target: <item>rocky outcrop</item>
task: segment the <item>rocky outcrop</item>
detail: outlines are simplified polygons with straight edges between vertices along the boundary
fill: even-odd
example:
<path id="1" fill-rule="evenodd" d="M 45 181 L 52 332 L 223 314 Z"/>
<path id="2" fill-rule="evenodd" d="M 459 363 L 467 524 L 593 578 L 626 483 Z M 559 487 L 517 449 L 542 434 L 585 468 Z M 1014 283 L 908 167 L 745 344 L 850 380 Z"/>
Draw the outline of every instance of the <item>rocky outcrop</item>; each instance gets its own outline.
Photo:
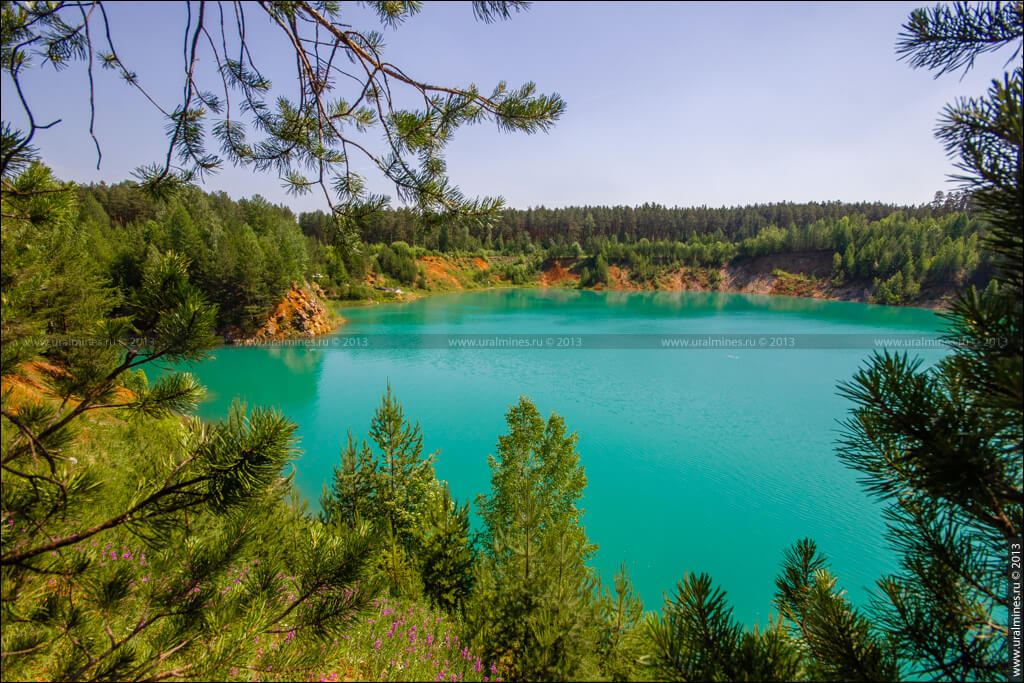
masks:
<path id="1" fill-rule="evenodd" d="M 276 306 L 264 324 L 253 334 L 240 343 L 251 344 L 292 338 L 311 337 L 328 333 L 337 327 L 339 320 L 322 302 L 325 296 L 318 284 L 303 283 L 301 287 L 293 282 L 290 290 Z"/>

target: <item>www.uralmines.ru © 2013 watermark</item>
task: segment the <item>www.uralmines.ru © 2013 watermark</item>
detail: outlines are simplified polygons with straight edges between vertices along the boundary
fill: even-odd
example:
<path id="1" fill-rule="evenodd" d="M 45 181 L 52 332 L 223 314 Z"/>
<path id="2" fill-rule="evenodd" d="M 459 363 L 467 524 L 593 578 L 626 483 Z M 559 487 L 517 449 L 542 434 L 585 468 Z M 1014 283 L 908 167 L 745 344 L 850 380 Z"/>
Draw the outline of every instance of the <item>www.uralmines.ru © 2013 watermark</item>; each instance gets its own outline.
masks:
<path id="1" fill-rule="evenodd" d="M 279 339 L 254 340 L 250 338 L 226 336 L 220 340 L 226 345 L 241 345 L 272 348 L 345 349 L 386 349 L 523 350 L 650 349 L 673 350 L 748 350 L 855 349 L 896 353 L 956 349 L 960 341 L 936 333 L 884 335 L 866 333 L 798 334 L 776 331 L 736 334 L 683 334 L 643 333 L 591 334 L 558 330 L 544 333 L 498 333 L 456 334 L 430 333 L 348 334 L 340 333 L 318 336 L 295 336 Z M 115 339 L 68 335 L 48 335 L 22 339 L 15 342 L 42 350 L 55 347 L 111 347 L 142 352 L 157 345 L 159 340 L 140 336 Z M 984 342 L 986 348 L 1005 348 L 1008 340 L 994 337 Z M 979 340 L 971 340 L 971 348 L 979 348 Z"/>
<path id="2" fill-rule="evenodd" d="M 1022 612 L 1022 538 L 1018 537 L 1010 541 L 1008 551 L 1008 628 L 1009 662 L 1008 680 L 1014 682 L 1022 682 L 1021 620 Z"/>

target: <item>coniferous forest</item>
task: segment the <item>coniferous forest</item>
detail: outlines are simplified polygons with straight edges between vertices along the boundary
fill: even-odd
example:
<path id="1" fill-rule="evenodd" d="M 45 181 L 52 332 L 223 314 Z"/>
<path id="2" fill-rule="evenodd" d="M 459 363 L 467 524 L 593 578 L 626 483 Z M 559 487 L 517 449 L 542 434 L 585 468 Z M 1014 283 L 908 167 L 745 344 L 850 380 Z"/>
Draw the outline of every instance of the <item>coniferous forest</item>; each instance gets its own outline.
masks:
<path id="1" fill-rule="evenodd" d="M 459 126 L 481 122 L 519 135 L 547 130 L 561 118 L 566 104 L 532 85 L 441 89 L 381 59 L 382 38 L 350 28 L 340 2 L 189 3 L 184 100 L 166 115 L 168 156 L 119 184 L 83 184 L 57 177 L 36 148 L 49 123 L 35 118 L 24 86 L 38 69 L 85 63 L 121 74 L 127 91 L 146 88 L 118 55 L 102 2 L 2 3 L 3 87 L 17 89 L 27 126 L 4 119 L 2 134 L 2 402 L 0 547 L 2 680 L 552 680 L 791 681 L 1002 680 L 1011 659 L 1006 553 L 1022 529 L 1022 314 L 1021 171 L 1024 14 L 1019 3 L 950 4 L 912 12 L 896 49 L 909 66 L 952 79 L 989 50 L 1014 55 L 987 90 L 938 112 L 936 136 L 960 171 L 960 187 L 919 205 L 828 202 L 682 208 L 656 205 L 507 209 L 498 200 L 466 198 L 447 178 L 442 150 Z M 195 416 L 206 389 L 174 364 L 205 359 L 230 335 L 252 334 L 294 285 L 314 282 L 329 302 L 380 300 L 388 287 L 430 293 L 429 259 L 482 259 L 488 266 L 459 281 L 459 287 L 532 286 L 554 265 L 577 275 L 562 286 L 659 288 L 669 270 L 697 273 L 707 291 L 736 269 L 796 256 L 822 266 L 784 275 L 859 290 L 874 304 L 915 304 L 927 293 L 943 297 L 948 356 L 930 368 L 903 354 L 877 353 L 837 389 L 850 404 L 832 455 L 861 476 L 865 497 L 884 507 L 886 535 L 864 543 L 891 545 L 900 559 L 896 572 L 878 578 L 870 604 L 854 605 L 815 539 L 796 536 L 781 557 L 753 559 L 778 567 L 769 623 L 742 624 L 715 578 L 681 566 L 661 605 L 642 603 L 624 566 L 615 576 L 599 576 L 591 563 L 602 539 L 589 537 L 583 522 L 587 480 L 576 431 L 558 412 L 545 416 L 526 395 L 509 407 L 489 458 L 490 490 L 465 499 L 437 477 L 429 433 L 387 384 L 366 434 L 349 432 L 315 510 L 295 487 L 293 463 L 302 452 L 295 423 L 277 409 L 237 402 L 217 421 Z M 297 194 L 325 191 L 327 210 L 298 213 L 259 197 L 233 200 L 209 178 L 223 162 L 280 175 Z M 297 97 L 277 99 L 260 70 L 258 45 L 246 45 L 245 22 L 266 21 L 295 45 Z M 346 162 L 360 143 L 354 131 L 376 130 L 388 145 L 366 152 L 399 193 L 400 207 L 373 193 Z M 358 68 L 357 100 L 336 100 L 333 52 Z M 465 8 L 482 22 L 513 21 L 521 3 L 477 2 Z M 366 3 L 386 26 L 419 12 L 418 3 Z M 207 86 L 191 71 L 206 48 L 218 68 Z M 416 94 L 421 108 L 403 109 L 383 93 L 392 87 Z M 244 104 L 234 120 L 219 88 Z M 665 544 L 685 543 L 686 527 L 678 524 Z"/>

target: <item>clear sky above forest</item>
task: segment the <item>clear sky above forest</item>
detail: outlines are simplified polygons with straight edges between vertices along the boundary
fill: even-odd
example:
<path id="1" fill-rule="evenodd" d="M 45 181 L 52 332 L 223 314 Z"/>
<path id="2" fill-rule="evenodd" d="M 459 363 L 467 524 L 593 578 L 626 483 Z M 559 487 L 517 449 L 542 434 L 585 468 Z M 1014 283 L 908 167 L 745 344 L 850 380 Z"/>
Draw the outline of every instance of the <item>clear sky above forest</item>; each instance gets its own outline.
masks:
<path id="1" fill-rule="evenodd" d="M 958 74 L 937 79 L 897 60 L 894 47 L 902 24 L 918 3 L 616 3 L 540 2 L 508 21 L 487 25 L 474 20 L 468 2 L 429 3 L 398 29 L 385 29 L 387 58 L 417 78 L 444 85 L 478 84 L 486 93 L 501 78 L 514 85 L 533 79 L 541 92 L 558 91 L 568 103 L 567 113 L 549 134 L 504 134 L 487 124 L 459 130 L 448 152 L 450 177 L 469 195 L 503 195 L 511 207 L 596 204 L 735 205 L 776 201 L 869 200 L 915 204 L 929 201 L 936 190 L 955 188 L 946 178 L 954 170 L 932 132 L 942 106 L 957 97 L 979 95 L 1004 69 L 1006 54 L 987 55 L 962 80 Z M 88 92 L 83 63 L 59 73 L 44 67 L 24 79 L 38 120 L 64 119 L 59 125 L 36 136 L 43 158 L 61 178 L 83 182 L 123 180 L 137 166 L 162 159 L 166 152 L 165 123 L 153 107 L 110 72 L 97 71 L 97 133 L 104 153 L 100 170 L 88 131 Z M 125 3 L 109 7 L 120 56 L 163 105 L 170 107 L 181 92 L 183 72 L 182 41 L 186 18 L 184 3 Z M 249 16 L 254 59 L 284 95 L 293 93 L 294 54 L 254 6 Z M 275 176 L 229 167 L 205 183 L 204 190 L 224 190 L 236 198 L 256 193 L 299 210 L 325 208 L 322 196 L 289 197 Z M 21 124 L 16 97 L 7 81 L 3 82 L 3 119 Z M 355 27 L 373 28 L 376 22 L 366 9 L 353 5 L 350 16 Z M 371 190 L 395 194 L 376 174 L 368 172 Z"/>

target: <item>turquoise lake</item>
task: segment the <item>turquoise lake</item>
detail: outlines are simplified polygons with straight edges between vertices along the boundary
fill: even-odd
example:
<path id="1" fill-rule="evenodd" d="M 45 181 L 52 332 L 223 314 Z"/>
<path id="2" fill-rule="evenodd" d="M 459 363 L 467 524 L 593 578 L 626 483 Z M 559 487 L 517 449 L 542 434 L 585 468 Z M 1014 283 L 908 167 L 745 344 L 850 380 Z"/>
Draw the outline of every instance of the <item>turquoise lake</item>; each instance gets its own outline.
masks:
<path id="1" fill-rule="evenodd" d="M 304 454 L 296 463 L 295 481 L 314 509 L 349 430 L 362 439 L 389 380 L 408 417 L 421 423 L 426 451 L 440 450 L 435 469 L 461 501 L 489 490 L 488 457 L 505 428 L 504 414 L 520 395 L 529 396 L 545 416 L 556 411 L 579 436 L 579 452 L 589 481 L 583 504 L 588 537 L 600 546 L 594 564 L 607 583 L 623 561 L 648 609 L 657 609 L 686 572 L 707 572 L 728 594 L 737 618 L 749 625 L 767 622 L 782 552 L 803 536 L 815 539 L 854 602 L 863 603 L 877 578 L 896 567 L 894 556 L 883 546 L 881 509 L 864 494 L 855 474 L 840 463 L 833 448 L 851 404 L 836 393 L 837 382 L 849 379 L 871 354 L 870 344 L 849 344 L 860 335 L 934 334 L 943 327 L 939 316 L 927 310 L 753 295 L 679 292 L 600 292 L 557 290 L 494 290 L 432 297 L 409 303 L 345 309 L 340 336 L 317 339 L 315 348 L 222 347 L 207 361 L 191 367 L 210 392 L 199 413 L 208 419 L 223 416 L 235 396 L 251 405 L 275 405 L 298 423 Z M 570 340 L 567 348 L 417 348 L 396 342 L 388 348 L 344 346 L 359 335 L 410 335 L 531 335 Z M 783 348 L 637 348 L 657 335 L 751 335 L 752 339 L 782 340 Z M 943 357 L 942 349 L 910 352 L 930 364 Z M 804 348 L 801 335 L 828 335 L 813 348 Z M 788 338 L 796 338 L 798 348 L 785 348 Z"/>

